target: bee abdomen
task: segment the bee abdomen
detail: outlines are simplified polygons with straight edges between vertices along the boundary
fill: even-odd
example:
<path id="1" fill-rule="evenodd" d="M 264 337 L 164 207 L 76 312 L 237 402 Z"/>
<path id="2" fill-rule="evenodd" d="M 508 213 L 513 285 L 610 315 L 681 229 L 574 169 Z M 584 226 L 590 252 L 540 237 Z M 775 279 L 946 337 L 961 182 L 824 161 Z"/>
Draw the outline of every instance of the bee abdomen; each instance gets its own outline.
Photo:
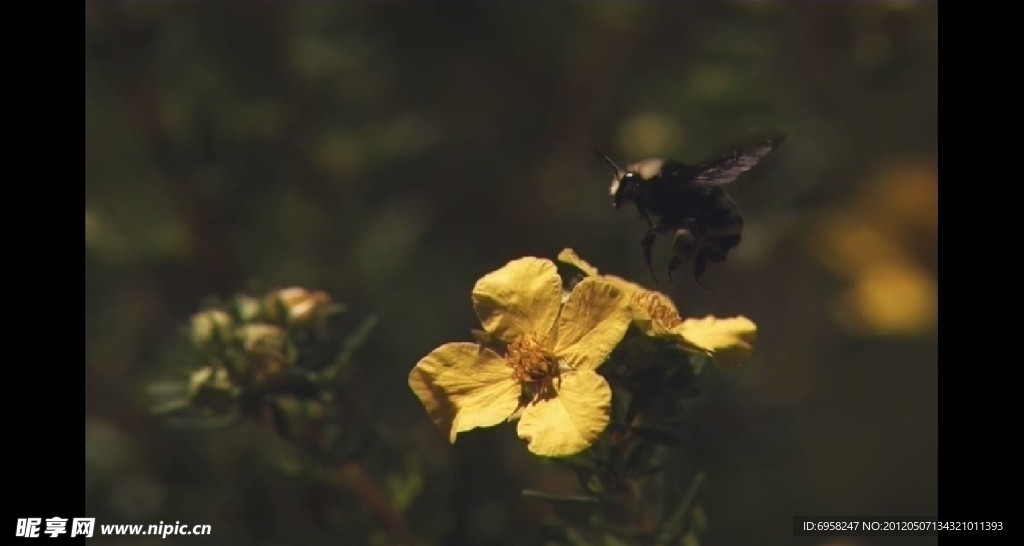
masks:
<path id="1" fill-rule="evenodd" d="M 741 238 L 739 234 L 707 239 L 703 249 L 708 258 L 714 261 L 724 261 L 730 251 L 738 245 Z"/>
<path id="2" fill-rule="evenodd" d="M 709 259 L 713 261 L 724 261 L 729 251 L 740 244 L 742 237 L 743 219 L 736 211 L 722 211 L 713 223 L 705 226 L 704 237 L 704 251 Z"/>
<path id="3" fill-rule="evenodd" d="M 736 216 L 723 222 L 719 222 L 707 225 L 704 232 L 705 236 L 718 238 L 722 237 L 735 236 L 739 237 L 742 233 L 743 222 L 742 217 Z"/>

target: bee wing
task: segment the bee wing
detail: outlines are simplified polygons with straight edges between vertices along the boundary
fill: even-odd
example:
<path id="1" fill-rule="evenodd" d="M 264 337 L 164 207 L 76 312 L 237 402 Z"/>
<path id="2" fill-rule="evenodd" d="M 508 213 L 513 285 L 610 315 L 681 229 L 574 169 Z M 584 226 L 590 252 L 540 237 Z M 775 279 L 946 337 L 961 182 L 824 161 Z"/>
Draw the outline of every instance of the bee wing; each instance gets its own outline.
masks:
<path id="1" fill-rule="evenodd" d="M 739 147 L 713 160 L 702 163 L 694 167 L 695 175 L 694 184 L 709 186 L 724 185 L 730 183 L 743 173 L 751 169 L 762 159 L 781 144 L 786 138 L 780 134 L 759 142 Z"/>

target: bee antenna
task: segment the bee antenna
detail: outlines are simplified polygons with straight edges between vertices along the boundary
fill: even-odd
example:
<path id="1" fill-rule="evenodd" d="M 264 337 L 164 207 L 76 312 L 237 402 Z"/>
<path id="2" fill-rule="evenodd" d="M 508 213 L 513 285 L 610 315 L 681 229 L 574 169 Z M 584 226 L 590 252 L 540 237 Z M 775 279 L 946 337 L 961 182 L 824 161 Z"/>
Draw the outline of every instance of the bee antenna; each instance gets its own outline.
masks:
<path id="1" fill-rule="evenodd" d="M 616 175 L 623 171 L 612 159 L 605 154 L 599 151 L 596 151 L 597 155 L 606 161 L 615 171 Z"/>

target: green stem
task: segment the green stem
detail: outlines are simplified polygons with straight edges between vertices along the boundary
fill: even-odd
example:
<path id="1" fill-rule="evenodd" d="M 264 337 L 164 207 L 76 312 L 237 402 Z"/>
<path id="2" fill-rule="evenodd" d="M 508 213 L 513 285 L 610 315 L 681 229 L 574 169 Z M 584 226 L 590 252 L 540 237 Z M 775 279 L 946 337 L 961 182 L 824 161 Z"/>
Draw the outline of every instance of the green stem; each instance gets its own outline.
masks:
<path id="1" fill-rule="evenodd" d="M 385 493 L 379 488 L 360 463 L 356 461 L 345 461 L 335 466 L 332 470 L 331 477 L 333 483 L 346 489 L 362 501 L 388 534 L 393 544 L 404 546 L 421 546 L 420 542 L 411 533 L 406 526 L 402 516 Z"/>
<path id="2" fill-rule="evenodd" d="M 602 501 L 599 497 L 580 495 L 568 495 L 564 496 L 551 494 L 533 490 L 523 490 L 521 494 L 525 497 L 534 498 L 555 502 L 582 504 L 598 504 Z"/>

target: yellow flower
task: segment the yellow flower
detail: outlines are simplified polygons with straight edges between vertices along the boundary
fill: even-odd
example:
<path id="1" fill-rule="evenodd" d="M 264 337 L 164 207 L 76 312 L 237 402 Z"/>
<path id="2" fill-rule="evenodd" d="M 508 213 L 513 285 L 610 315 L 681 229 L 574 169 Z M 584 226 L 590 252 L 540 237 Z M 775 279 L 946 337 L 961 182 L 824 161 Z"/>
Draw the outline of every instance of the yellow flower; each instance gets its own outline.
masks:
<path id="1" fill-rule="evenodd" d="M 599 278 L 619 288 L 627 297 L 632 314 L 634 324 L 647 335 L 672 339 L 683 349 L 711 357 L 720 367 L 731 368 L 738 366 L 750 357 L 756 337 L 756 325 L 746 317 L 740 316 L 724 319 L 708 316 L 702 319 L 682 319 L 672 300 L 665 294 L 644 288 L 634 283 L 613 275 L 600 275 L 597 269 L 578 256 L 572 249 L 566 248 L 558 256 L 559 261 L 577 268 L 589 278 Z"/>
<path id="2" fill-rule="evenodd" d="M 608 425 L 612 392 L 606 381 L 596 371 L 623 337 L 631 317 L 622 292 L 608 282 L 595 278 L 577 284 L 562 304 L 562 282 L 552 261 L 530 257 L 514 260 L 480 279 L 472 290 L 472 303 L 486 333 L 504 344 L 503 354 L 476 343 L 450 343 L 440 346 L 418 362 L 409 377 L 409 386 L 425 406 L 431 419 L 455 441 L 457 434 L 474 428 L 491 426 L 519 417 L 517 432 L 534 454 L 556 457 L 573 455 L 590 446 Z"/>

